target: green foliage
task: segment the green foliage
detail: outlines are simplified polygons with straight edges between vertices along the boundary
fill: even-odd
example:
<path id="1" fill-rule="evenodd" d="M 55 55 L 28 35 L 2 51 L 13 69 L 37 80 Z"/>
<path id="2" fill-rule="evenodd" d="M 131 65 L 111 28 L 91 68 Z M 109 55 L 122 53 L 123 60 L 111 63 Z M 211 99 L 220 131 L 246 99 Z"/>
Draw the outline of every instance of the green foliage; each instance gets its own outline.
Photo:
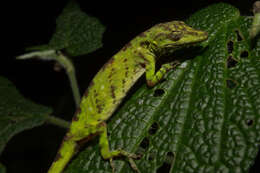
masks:
<path id="1" fill-rule="evenodd" d="M 94 51 L 101 47 L 102 47 L 102 37 L 105 30 L 105 27 L 94 17 L 89 16 L 81 10 L 78 4 L 74 0 L 70 0 L 59 17 L 58 17 L 56 22 L 57 26 L 56 25 L 56 30 L 50 41 L 48 45 L 37 46 L 29 49 L 44 50 L 49 49 L 60 50 L 64 50 L 71 56 L 77 56 L 86 54 Z"/>
<path id="2" fill-rule="evenodd" d="M 45 121 L 47 117 L 51 112 L 51 109 L 41 105 L 38 105 L 29 100 L 25 98 L 17 91 L 15 87 L 11 82 L 4 78 L 0 76 L 0 132 L 0 155 L 8 141 L 16 134 L 25 130 L 30 129 L 34 127 L 42 125 Z M 1 171 L 1 165 L 0 168 Z"/>
<path id="3" fill-rule="evenodd" d="M 122 108 L 118 110 L 109 122 L 109 128 L 111 149 L 121 148 L 133 153 L 142 153 L 142 158 L 136 162 L 141 172 L 145 173 L 158 171 L 175 173 L 180 172 L 186 173 L 191 172 L 248 172 L 257 154 L 260 140 L 260 63 L 259 59 L 260 51 L 260 38 L 253 45 L 249 39 L 248 30 L 252 22 L 250 18 L 241 16 L 236 8 L 224 3 L 216 4 L 197 12 L 187 20 L 187 23 L 196 28 L 208 31 L 209 37 L 206 48 L 196 58 L 184 62 L 174 71 L 169 72 L 165 81 L 151 89 L 147 88 L 145 84 L 123 104 Z M 86 172 L 91 173 L 111 172 L 109 162 L 101 158 L 97 140 L 90 143 L 88 148 L 78 154 L 65 171 L 67 173 L 77 173 Z M 134 172 L 126 162 L 120 158 L 115 161 L 117 172 Z"/>
<path id="4" fill-rule="evenodd" d="M 0 173 L 6 173 L 6 168 L 5 170 L 4 164 L 3 166 L 0 162 Z"/>

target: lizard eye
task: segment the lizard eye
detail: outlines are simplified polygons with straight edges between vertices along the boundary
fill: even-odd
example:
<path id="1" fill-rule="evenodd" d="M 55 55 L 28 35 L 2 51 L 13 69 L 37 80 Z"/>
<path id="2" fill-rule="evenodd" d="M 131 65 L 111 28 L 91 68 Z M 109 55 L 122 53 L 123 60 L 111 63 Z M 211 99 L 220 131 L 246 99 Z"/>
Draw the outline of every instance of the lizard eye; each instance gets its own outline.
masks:
<path id="1" fill-rule="evenodd" d="M 169 35 L 169 39 L 173 41 L 177 41 L 181 39 L 182 37 L 182 33 L 177 31 L 173 31 L 172 34 Z"/>

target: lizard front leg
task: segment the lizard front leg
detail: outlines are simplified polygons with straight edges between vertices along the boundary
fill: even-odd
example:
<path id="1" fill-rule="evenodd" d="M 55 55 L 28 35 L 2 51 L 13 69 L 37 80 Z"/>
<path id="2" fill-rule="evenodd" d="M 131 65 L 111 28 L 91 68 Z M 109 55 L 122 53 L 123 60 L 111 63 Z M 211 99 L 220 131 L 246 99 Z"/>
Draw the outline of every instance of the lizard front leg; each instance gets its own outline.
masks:
<path id="1" fill-rule="evenodd" d="M 112 152 L 109 148 L 109 144 L 107 134 L 107 126 L 105 122 L 104 122 L 99 125 L 98 130 L 100 133 L 99 144 L 101 152 L 102 157 L 105 159 L 109 159 L 111 167 L 113 172 L 115 171 L 115 168 L 113 162 L 113 158 L 119 156 L 123 156 L 127 157 L 132 168 L 138 172 L 139 173 L 141 173 L 140 172 L 137 167 L 133 159 L 135 159 L 139 158 L 139 156 L 135 154 L 130 153 L 123 150 L 112 150 Z"/>
<path id="2" fill-rule="evenodd" d="M 163 64 L 161 67 L 158 71 L 155 71 L 156 67 L 156 64 L 155 55 L 148 50 L 150 49 L 143 48 L 139 48 L 138 51 L 139 51 L 138 54 L 141 58 L 143 62 L 143 60 L 145 61 L 145 65 L 146 73 L 145 72 L 146 77 L 146 81 L 148 86 L 152 87 L 154 86 L 163 79 L 164 75 L 170 70 L 176 67 L 179 63 L 178 61 L 174 61 L 169 63 Z"/>
<path id="3" fill-rule="evenodd" d="M 180 62 L 176 61 L 168 63 L 162 65 L 160 69 L 156 72 L 155 71 L 155 61 L 154 61 L 150 62 L 150 63 L 146 65 L 146 77 L 147 85 L 151 87 L 155 86 L 157 83 L 161 81 L 162 78 L 163 80 L 164 75 L 170 70 L 176 67 L 179 63 Z"/>

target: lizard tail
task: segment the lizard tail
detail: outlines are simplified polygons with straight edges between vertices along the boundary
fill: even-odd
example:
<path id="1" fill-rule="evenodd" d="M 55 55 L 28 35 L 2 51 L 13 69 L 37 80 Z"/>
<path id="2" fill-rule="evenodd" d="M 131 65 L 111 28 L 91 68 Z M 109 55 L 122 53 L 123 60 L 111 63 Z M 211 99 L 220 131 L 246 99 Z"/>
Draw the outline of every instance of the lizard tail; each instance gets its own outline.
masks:
<path id="1" fill-rule="evenodd" d="M 75 141 L 67 140 L 64 139 L 62 144 L 61 145 L 59 152 L 58 151 L 57 155 L 50 168 L 48 171 L 48 173 L 61 173 L 74 154 L 75 152 L 76 154 L 77 147 L 77 143 Z"/>

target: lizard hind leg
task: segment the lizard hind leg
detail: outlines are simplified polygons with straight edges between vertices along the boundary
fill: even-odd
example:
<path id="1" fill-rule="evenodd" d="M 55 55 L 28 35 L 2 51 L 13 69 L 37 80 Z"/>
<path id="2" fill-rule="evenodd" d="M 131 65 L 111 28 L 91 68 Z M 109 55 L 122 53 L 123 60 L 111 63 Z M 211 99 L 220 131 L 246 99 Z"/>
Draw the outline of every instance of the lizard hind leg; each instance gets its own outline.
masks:
<path id="1" fill-rule="evenodd" d="M 111 167 L 113 172 L 115 172 L 115 167 L 113 161 L 113 159 L 114 157 L 123 156 L 127 158 L 131 167 L 137 172 L 140 173 L 140 172 L 133 159 L 136 159 L 140 157 L 141 156 L 131 153 L 127 152 L 123 150 L 116 150 L 110 151 L 109 146 L 109 144 L 107 134 L 107 127 L 105 123 L 102 123 L 99 128 L 100 134 L 99 144 L 101 152 L 102 157 L 105 159 L 109 159 Z"/>

